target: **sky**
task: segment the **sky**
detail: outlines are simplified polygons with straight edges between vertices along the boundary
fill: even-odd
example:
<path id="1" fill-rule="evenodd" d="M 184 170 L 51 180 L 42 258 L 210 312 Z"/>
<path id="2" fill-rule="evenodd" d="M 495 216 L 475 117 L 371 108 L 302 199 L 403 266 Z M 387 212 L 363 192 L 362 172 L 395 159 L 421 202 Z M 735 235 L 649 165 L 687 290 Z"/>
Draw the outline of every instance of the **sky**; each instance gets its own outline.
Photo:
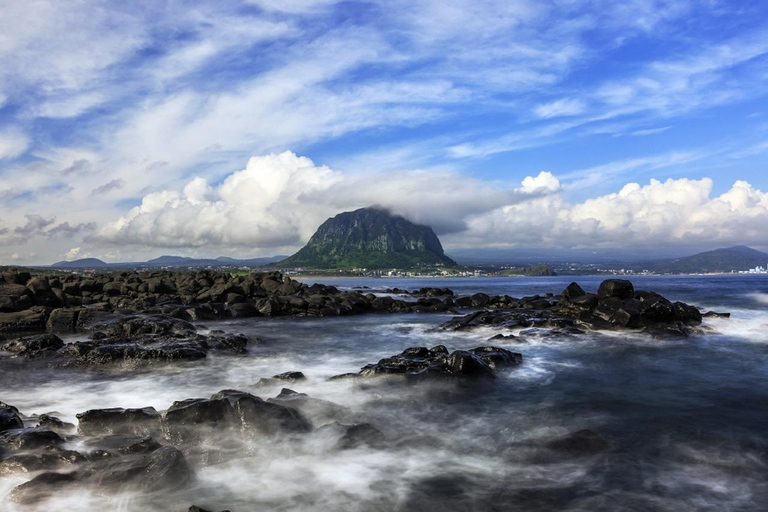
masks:
<path id="1" fill-rule="evenodd" d="M 536 249 L 561 254 L 571 251 L 678 254 L 739 244 L 768 249 L 768 3 L 715 0 L 429 0 L 350 2 L 327 0 L 162 1 L 0 0 L 0 264 L 42 264 L 93 256 L 112 262 L 144 260 L 161 254 L 249 257 L 291 253 L 304 244 L 323 220 L 345 210 L 377 205 L 434 228 L 447 249 Z"/>

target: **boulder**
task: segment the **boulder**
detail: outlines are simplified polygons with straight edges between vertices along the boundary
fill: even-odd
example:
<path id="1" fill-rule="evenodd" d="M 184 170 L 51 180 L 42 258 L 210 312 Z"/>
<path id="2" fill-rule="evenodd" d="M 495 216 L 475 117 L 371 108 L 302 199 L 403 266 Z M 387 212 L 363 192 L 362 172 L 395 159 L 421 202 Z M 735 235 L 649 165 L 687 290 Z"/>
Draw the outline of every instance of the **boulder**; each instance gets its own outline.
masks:
<path id="1" fill-rule="evenodd" d="M 133 408 L 125 409 L 121 408 L 93 409 L 76 415 L 78 422 L 78 434 L 87 436 L 98 435 L 129 434 L 143 436 L 151 436 L 160 434 L 161 416 L 152 406 L 144 408 Z"/>
<path id="2" fill-rule="evenodd" d="M 0 445 L 16 451 L 25 450 L 32 450 L 40 448 L 60 446 L 64 443 L 64 439 L 55 432 L 42 428 L 22 428 L 18 429 L 9 430 L 0 435 Z"/>
<path id="3" fill-rule="evenodd" d="M 14 407 L 4 404 L 0 401 L 0 434 L 12 429 L 20 429 L 24 426 L 18 410 Z"/>
<path id="4" fill-rule="evenodd" d="M 225 433 L 239 424 L 237 416 L 229 398 L 223 396 L 218 398 L 208 399 L 190 399 L 174 402 L 163 417 L 163 429 L 166 436 L 172 443 L 187 443 L 197 441 L 215 435 Z"/>
<path id="5" fill-rule="evenodd" d="M 602 282 L 598 290 L 598 298 L 601 300 L 609 298 L 628 299 L 634 298 L 634 288 L 631 282 L 627 280 L 617 279 L 609 279 Z"/>

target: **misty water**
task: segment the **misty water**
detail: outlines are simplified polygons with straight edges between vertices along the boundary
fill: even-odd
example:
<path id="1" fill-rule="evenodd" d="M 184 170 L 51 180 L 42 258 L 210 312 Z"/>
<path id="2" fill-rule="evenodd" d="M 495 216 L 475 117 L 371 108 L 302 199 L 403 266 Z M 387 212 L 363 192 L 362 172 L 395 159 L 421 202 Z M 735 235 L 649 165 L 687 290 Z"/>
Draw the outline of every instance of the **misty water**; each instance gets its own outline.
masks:
<path id="1" fill-rule="evenodd" d="M 462 385 L 358 386 L 350 380 L 326 381 L 331 376 L 352 371 L 409 347 L 445 344 L 450 350 L 488 345 L 487 339 L 498 332 L 489 328 L 467 332 L 435 331 L 450 315 L 370 315 L 324 319 L 250 319 L 205 323 L 205 328 L 241 332 L 254 339 L 246 356 L 213 356 L 199 362 L 140 368 L 54 369 L 4 359 L 0 379 L 1 399 L 28 415 L 55 412 L 64 420 L 76 423 L 75 414 L 92 408 L 153 406 L 164 411 L 176 400 L 209 396 L 222 389 L 239 389 L 266 398 L 280 393 L 280 387 L 256 388 L 258 379 L 291 370 L 303 371 L 309 379 L 286 387 L 345 406 L 350 421 L 369 421 L 388 438 L 384 447 L 335 451 L 324 437 L 312 433 L 301 438 L 258 442 L 230 461 L 196 467 L 192 487 L 178 494 L 102 496 L 84 491 L 62 493 L 26 509 L 2 499 L 0 510 L 91 511 L 186 510 L 192 503 L 212 510 L 253 511 L 413 511 L 765 511 L 768 505 L 768 280 L 765 276 L 633 277 L 634 286 L 713 310 L 732 312 L 731 319 L 705 319 L 709 333 L 688 338 L 662 340 L 634 334 L 610 333 L 552 337 L 542 332 L 528 332 L 523 344 L 502 340 L 492 343 L 524 354 L 523 366 L 502 372 L 495 381 Z M 482 292 L 519 297 L 548 292 L 559 293 L 574 277 L 539 278 L 413 279 L 322 279 L 339 287 L 404 288 L 411 290 L 424 286 L 450 287 L 458 293 Z M 545 445 L 579 429 L 593 429 L 609 442 L 608 450 L 580 456 L 553 452 Z M 0 477 L 0 497 L 30 477 L 22 476 Z M 601 277 L 574 278 L 588 291 L 596 291 Z M 85 338 L 74 334 L 67 341 Z"/>

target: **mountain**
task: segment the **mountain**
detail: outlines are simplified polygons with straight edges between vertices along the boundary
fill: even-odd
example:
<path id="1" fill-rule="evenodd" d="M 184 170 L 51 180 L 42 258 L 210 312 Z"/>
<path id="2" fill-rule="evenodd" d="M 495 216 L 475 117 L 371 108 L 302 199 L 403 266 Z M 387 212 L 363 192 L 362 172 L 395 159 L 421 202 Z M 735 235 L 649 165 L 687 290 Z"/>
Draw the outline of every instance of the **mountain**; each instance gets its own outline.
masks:
<path id="1" fill-rule="evenodd" d="M 764 267 L 768 264 L 768 254 L 756 250 L 745 246 L 734 246 L 736 247 L 724 248 L 700 253 L 690 256 L 676 259 L 659 261 L 649 264 L 649 270 L 662 273 L 696 273 L 742 271 L 759 266 Z"/>
<path id="2" fill-rule="evenodd" d="M 77 269 L 90 268 L 101 268 L 109 266 L 107 263 L 99 259 L 95 258 L 86 258 L 70 261 L 61 261 L 53 264 L 52 267 L 61 268 L 73 268 Z"/>
<path id="3" fill-rule="evenodd" d="M 345 212 L 327 220 L 318 228 L 305 247 L 292 256 L 276 265 L 282 268 L 305 267 L 319 269 L 354 268 L 369 268 L 373 269 L 392 268 L 405 269 L 435 265 L 456 266 L 455 262 L 445 255 L 441 244 L 431 227 L 416 224 L 380 208 L 362 208 L 351 212 Z"/>

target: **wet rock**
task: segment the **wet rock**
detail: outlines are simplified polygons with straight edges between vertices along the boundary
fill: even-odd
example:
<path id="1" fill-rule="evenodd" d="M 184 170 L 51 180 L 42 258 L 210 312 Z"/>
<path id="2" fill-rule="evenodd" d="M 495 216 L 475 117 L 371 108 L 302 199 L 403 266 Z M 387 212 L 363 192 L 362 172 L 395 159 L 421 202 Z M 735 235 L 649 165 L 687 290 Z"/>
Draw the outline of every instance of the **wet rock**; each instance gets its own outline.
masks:
<path id="1" fill-rule="evenodd" d="M 144 454 L 153 451 L 161 446 L 155 438 L 146 436 L 126 434 L 113 434 L 115 435 L 89 436 L 83 440 L 83 444 L 89 451 L 89 458 L 92 460 L 100 460 L 106 458 L 111 458 L 120 455 Z"/>
<path id="2" fill-rule="evenodd" d="M 266 401 L 289 407 L 298 411 L 306 418 L 314 424 L 323 424 L 336 421 L 341 422 L 355 421 L 355 417 L 351 410 L 347 408 L 329 401 L 324 400 L 311 397 L 304 393 L 298 393 L 284 387 L 275 398 L 271 398 Z"/>
<path id="3" fill-rule="evenodd" d="M 57 449 L 50 449 L 42 454 L 25 454 L 15 455 L 5 458 L 0 464 L 0 476 L 18 474 L 26 474 L 44 470 L 48 471 L 57 469 L 74 467 L 75 465 L 87 462 L 87 459 L 77 451 Z"/>
<path id="4" fill-rule="evenodd" d="M 602 282 L 598 290 L 598 298 L 601 300 L 609 298 L 626 299 L 634 298 L 634 288 L 631 282 L 627 280 L 617 279 L 609 279 Z"/>
<path id="5" fill-rule="evenodd" d="M 494 374 L 493 369 L 485 360 L 469 351 L 457 350 L 443 360 L 441 365 L 440 372 L 441 373 L 453 376 L 472 377 L 484 377 L 493 378 Z M 521 355 L 520 361 L 523 361 Z"/>
<path id="6" fill-rule="evenodd" d="M 228 335 L 223 333 L 209 336 L 205 339 L 204 343 L 210 350 L 227 351 L 237 354 L 242 354 L 246 352 L 249 339 L 243 335 Z"/>
<path id="7" fill-rule="evenodd" d="M 15 353 L 18 357 L 35 358 L 54 354 L 64 346 L 64 342 L 59 337 L 54 334 L 43 334 L 39 335 L 21 338 L 7 342 L 2 346 L 2 350 Z"/>
<path id="8" fill-rule="evenodd" d="M 76 330 L 78 317 L 80 313 L 80 309 L 60 308 L 52 311 L 47 321 L 46 326 L 48 330 L 55 332 L 71 332 Z"/>
<path id="9" fill-rule="evenodd" d="M 185 488 L 191 479 L 192 472 L 182 452 L 172 446 L 163 446 L 147 454 L 136 457 L 109 459 L 99 466 L 93 474 L 87 477 L 87 482 L 100 488 L 114 492 L 130 490 L 139 490 L 147 492 L 169 491 Z"/>
<path id="10" fill-rule="evenodd" d="M 126 409 L 120 408 L 98 409 L 91 410 L 75 415 L 78 419 L 78 434 L 88 436 L 97 435 L 130 434 L 142 436 L 159 435 L 161 424 L 161 415 L 152 407 Z"/>
<path id="11" fill-rule="evenodd" d="M 24 311 L 0 313 L 0 331 L 10 332 L 37 331 L 45 329 L 47 320 L 51 310 L 50 308 L 41 306 L 36 306 L 23 310 Z"/>
<path id="12" fill-rule="evenodd" d="M 701 316 L 704 318 L 730 318 L 731 314 L 729 313 L 720 312 L 708 311 Z"/>
<path id="13" fill-rule="evenodd" d="M 478 347 L 470 351 L 460 350 L 447 354 L 447 349 L 443 346 L 439 346 L 429 350 L 425 347 L 414 347 L 404 350 L 401 354 L 380 360 L 378 363 L 365 366 L 357 375 L 360 379 L 378 376 L 398 375 L 403 376 L 412 381 L 439 378 L 494 378 L 496 369 L 522 364 L 522 355 L 497 347 Z"/>
<path id="14" fill-rule="evenodd" d="M 374 448 L 382 445 L 385 439 L 383 433 L 369 423 L 362 423 L 349 426 L 344 434 L 339 440 L 336 446 L 339 450 L 353 449 L 361 447 L 370 447 Z"/>
<path id="15" fill-rule="evenodd" d="M 243 434 L 250 437 L 257 436 L 276 436 L 280 434 L 298 434 L 312 431 L 312 425 L 295 409 L 263 400 L 252 395 L 238 397 L 234 404 L 234 409 L 241 425 L 241 430 Z"/>
<path id="16" fill-rule="evenodd" d="M 73 433 L 77 429 L 75 425 L 61 420 L 57 417 L 46 414 L 41 414 L 38 419 L 38 425 L 39 427 L 53 431 L 61 435 L 67 435 Z"/>
<path id="17" fill-rule="evenodd" d="M 0 402 L 0 434 L 12 429 L 19 429 L 23 428 L 23 423 L 18 410 L 14 407 Z"/>
<path id="18" fill-rule="evenodd" d="M 212 511 L 196 506 L 192 505 L 188 510 L 188 512 L 212 512 Z M 228 510 L 223 510 L 219 512 L 231 512 Z"/>
<path id="19" fill-rule="evenodd" d="M 493 369 L 497 370 L 522 364 L 522 354 L 512 352 L 505 349 L 491 346 L 486 347 L 481 347 L 473 349 L 469 351 L 476 355 L 489 366 Z"/>
<path id="20" fill-rule="evenodd" d="M 217 431 L 225 431 L 231 429 L 238 424 L 238 418 L 229 397 L 222 396 L 211 399 L 190 399 L 174 402 L 163 417 L 163 429 L 167 438 L 174 443 L 186 443 L 198 441 L 210 436 Z"/>
<path id="21" fill-rule="evenodd" d="M 15 429 L 7 431 L 0 436 L 0 446 L 4 446 L 9 449 L 17 451 L 59 446 L 63 444 L 64 440 L 61 436 L 54 432 L 43 428 L 28 428 L 24 429 Z"/>
<path id="22" fill-rule="evenodd" d="M 68 487 L 72 484 L 83 478 L 82 474 L 77 472 L 63 473 L 47 472 L 39 475 L 31 480 L 12 489 L 9 495 L 9 499 L 13 502 L 20 504 L 27 505 L 41 501 Z"/>
<path id="23" fill-rule="evenodd" d="M 552 450 L 573 456 L 577 456 L 592 455 L 606 450 L 609 446 L 608 441 L 593 430 L 588 429 L 584 429 L 572 433 L 548 443 L 547 447 Z"/>

